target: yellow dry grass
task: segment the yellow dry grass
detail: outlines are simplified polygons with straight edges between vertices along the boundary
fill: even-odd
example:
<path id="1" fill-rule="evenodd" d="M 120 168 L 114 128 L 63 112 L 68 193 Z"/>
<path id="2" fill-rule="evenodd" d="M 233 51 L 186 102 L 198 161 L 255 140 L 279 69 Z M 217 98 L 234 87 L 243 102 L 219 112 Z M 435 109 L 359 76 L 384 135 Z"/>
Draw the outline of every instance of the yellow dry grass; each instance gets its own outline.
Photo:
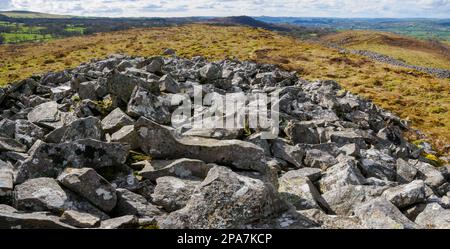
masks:
<path id="1" fill-rule="evenodd" d="M 419 40 L 410 37 L 406 37 L 385 32 L 367 31 L 344 31 L 321 38 L 323 41 L 335 43 L 339 44 L 345 48 L 371 51 L 387 55 L 413 65 L 436 68 L 450 69 L 450 46 L 444 42 L 434 42 Z"/>
<path id="2" fill-rule="evenodd" d="M 296 70 L 304 79 L 332 79 L 337 81 L 348 90 L 372 100 L 377 104 L 411 122 L 412 127 L 419 129 L 432 139 L 435 146 L 443 150 L 448 149 L 450 142 L 450 81 L 436 78 L 419 72 L 389 66 L 354 55 L 344 55 L 335 50 L 312 44 L 264 30 L 241 27 L 221 27 L 202 25 L 189 25 L 176 27 L 140 29 L 57 40 L 39 44 L 10 45 L 0 46 L 0 84 L 26 78 L 33 74 L 59 70 L 75 66 L 95 58 L 101 58 L 113 53 L 123 53 L 139 56 L 150 56 L 159 55 L 164 48 L 174 48 L 180 56 L 188 57 L 202 55 L 211 60 L 219 60 L 228 57 L 236 57 L 242 60 L 254 60 L 260 62 L 277 64 L 288 70 Z"/>

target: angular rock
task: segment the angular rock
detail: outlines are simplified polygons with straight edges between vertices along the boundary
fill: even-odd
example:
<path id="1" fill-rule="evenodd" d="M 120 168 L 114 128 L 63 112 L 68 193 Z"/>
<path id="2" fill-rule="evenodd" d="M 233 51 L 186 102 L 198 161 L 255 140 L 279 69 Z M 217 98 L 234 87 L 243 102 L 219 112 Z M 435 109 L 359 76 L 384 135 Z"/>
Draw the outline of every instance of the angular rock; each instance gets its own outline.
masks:
<path id="1" fill-rule="evenodd" d="M 156 159 L 160 158 L 169 159 L 180 158 L 184 157 L 201 160 L 207 163 L 215 163 L 223 165 L 230 165 L 240 169 L 250 169 L 263 172 L 267 169 L 263 149 L 251 143 L 245 142 L 238 140 L 217 140 L 204 138 L 184 137 L 179 138 L 175 137 L 171 128 L 162 126 L 152 121 L 145 118 L 140 118 L 135 125 L 135 130 L 138 132 L 141 150 Z"/>
<path id="2" fill-rule="evenodd" d="M 99 226 L 101 220 L 97 217 L 87 213 L 81 213 L 77 211 L 71 210 L 66 210 L 62 215 L 60 220 L 65 223 L 78 228 L 91 228 Z"/>
<path id="3" fill-rule="evenodd" d="M 426 206 L 426 208 L 416 217 L 415 222 L 424 228 L 429 229 L 450 229 L 450 209 L 446 209 L 442 208 L 439 204 L 435 203 L 431 203 Z"/>
<path id="4" fill-rule="evenodd" d="M 67 142 L 74 141 L 82 139 L 87 139 L 102 140 L 103 135 L 103 131 L 101 127 L 101 122 L 98 118 L 92 117 L 88 117 L 86 118 L 78 119 L 68 125 L 65 130 L 64 134 L 62 138 L 62 142 Z"/>
<path id="5" fill-rule="evenodd" d="M 26 146 L 20 143 L 13 139 L 4 137 L 0 137 L 0 152 L 5 151 L 24 152 L 28 151 L 27 150 Z"/>
<path id="6" fill-rule="evenodd" d="M 433 166 L 427 163 L 419 161 L 420 160 L 409 160 L 409 164 L 413 165 L 419 172 L 420 173 L 419 178 L 423 180 L 424 180 L 425 184 L 426 184 L 432 188 L 436 188 L 440 186 L 446 182 L 445 178 L 440 171 Z"/>
<path id="7" fill-rule="evenodd" d="M 13 166 L 10 164 L 1 160 L 0 161 L 0 197 L 2 196 L 6 196 L 10 195 L 13 189 Z"/>
<path id="8" fill-rule="evenodd" d="M 316 168 L 303 168 L 301 169 L 295 170 L 287 172 L 284 176 L 289 177 L 305 177 L 309 179 L 310 181 L 314 182 L 318 180 L 322 177 L 322 173 L 323 174 L 321 170 Z"/>
<path id="9" fill-rule="evenodd" d="M 136 87 L 132 94 L 131 99 L 128 104 L 127 110 L 127 114 L 133 117 L 140 117 L 142 116 L 162 124 L 166 124 L 170 123 L 171 115 L 168 109 L 164 104 L 158 97 L 147 90 L 141 87 Z"/>
<path id="10" fill-rule="evenodd" d="M 308 210 L 304 210 L 298 211 L 298 213 L 319 224 L 321 228 L 326 229 L 362 229 L 359 219 L 353 216 L 351 217 L 346 216 L 330 215 L 325 214 L 323 211 L 316 209 L 312 209 Z"/>
<path id="11" fill-rule="evenodd" d="M 134 150 L 139 148 L 139 139 L 137 133 L 134 128 L 134 125 L 128 125 L 123 127 L 119 130 L 113 134 L 111 136 L 111 141 L 114 142 L 125 144 L 129 145 L 131 150 Z"/>
<path id="12" fill-rule="evenodd" d="M 352 185 L 364 185 L 365 179 L 356 165 L 355 161 L 350 160 L 341 162 L 327 169 L 327 170 L 320 181 L 320 188 L 321 192 L 325 192 L 345 186 Z"/>
<path id="13" fill-rule="evenodd" d="M 335 142 L 335 143 L 344 145 L 347 144 L 351 144 L 353 143 L 357 145 L 361 148 L 366 148 L 366 145 L 365 140 L 362 136 L 351 130 L 345 130 L 343 131 L 334 131 L 329 134 L 331 142 Z"/>
<path id="14" fill-rule="evenodd" d="M 362 152 L 361 166 L 364 173 L 367 177 L 374 177 L 379 179 L 391 181 L 395 181 L 397 177 L 396 168 L 396 163 L 395 159 L 385 153 L 374 149 L 370 149 Z"/>
<path id="15" fill-rule="evenodd" d="M 170 93 L 176 94 L 179 93 L 180 89 L 177 82 L 169 75 L 165 75 L 160 78 L 159 83 L 160 90 L 161 92 Z"/>
<path id="16" fill-rule="evenodd" d="M 126 189 L 120 189 L 120 187 L 117 191 L 117 204 L 113 212 L 118 215 L 134 215 L 140 217 L 153 217 L 161 215 L 162 213 L 158 208 L 149 202 L 142 196 L 134 193 Z"/>
<path id="17" fill-rule="evenodd" d="M 177 211 L 173 212 L 164 220 L 160 224 L 160 228 L 237 228 L 242 227 L 256 220 L 263 219 L 276 214 L 283 210 L 283 205 L 280 203 L 275 190 L 269 186 L 265 185 L 262 181 L 238 175 L 225 167 L 215 167 L 209 171 L 207 177 L 197 188 L 185 207 Z"/>
<path id="18" fill-rule="evenodd" d="M 119 97 L 123 102 L 127 103 L 129 102 L 134 89 L 138 86 L 146 86 L 146 88 L 154 92 L 159 92 L 159 87 L 157 84 L 153 85 L 154 84 L 149 84 L 144 80 L 138 77 L 137 77 L 114 71 L 108 75 L 107 80 L 107 88 L 109 93 Z"/>
<path id="19" fill-rule="evenodd" d="M 191 136 L 209 138 L 218 139 L 223 140 L 236 139 L 241 135 L 243 130 L 241 129 L 191 129 L 183 133 L 184 136 Z"/>
<path id="20" fill-rule="evenodd" d="M 150 62 L 146 67 L 146 71 L 150 72 L 151 73 L 160 73 L 162 72 L 162 68 L 164 65 L 164 59 L 161 57 L 153 57 Z"/>
<path id="21" fill-rule="evenodd" d="M 92 100 L 96 100 L 97 98 L 96 90 L 98 83 L 94 81 L 88 81 L 90 82 L 86 82 L 80 83 L 80 84 L 78 88 L 78 94 L 79 96 L 82 100 L 87 99 Z"/>
<path id="22" fill-rule="evenodd" d="M 47 102 L 37 106 L 28 114 L 28 120 L 31 122 L 39 125 L 40 124 L 50 122 L 55 122 L 59 121 L 59 113 L 58 106 L 57 102 L 53 101 L 49 102 Z"/>
<path id="23" fill-rule="evenodd" d="M 66 167 L 79 168 L 88 166 L 94 169 L 98 169 L 104 167 L 112 167 L 124 164 L 129 152 L 129 146 L 121 144 L 111 143 L 106 143 L 89 139 L 84 139 L 73 142 L 58 144 L 48 144 L 44 143 L 39 146 L 30 157 L 19 165 L 16 182 L 21 183 L 28 179 L 43 177 L 57 177 Z"/>
<path id="24" fill-rule="evenodd" d="M 134 120 L 124 113 L 120 108 L 116 108 L 104 118 L 101 122 L 102 129 L 107 133 L 112 134 L 117 131 L 123 127 L 128 125 L 132 125 L 134 122 Z"/>
<path id="25" fill-rule="evenodd" d="M 302 121 L 304 122 L 290 122 L 285 129 L 285 132 L 291 141 L 295 144 L 318 144 L 322 141 L 320 141 L 320 137 L 315 124 L 311 122 L 307 121 Z"/>
<path id="26" fill-rule="evenodd" d="M 310 150 L 307 150 L 305 155 L 304 162 L 305 166 L 314 168 L 318 168 L 324 170 L 338 163 L 338 160 L 333 156 L 326 152 L 320 150 L 314 149 Z"/>
<path id="27" fill-rule="evenodd" d="M 176 178 L 176 177 L 167 176 L 156 179 L 157 184 L 152 195 L 152 201 L 157 205 L 161 206 L 168 212 L 172 212 L 180 209 L 184 207 L 187 203 L 191 197 L 195 189 L 195 187 L 201 183 L 200 181 L 196 181 Z"/>
<path id="28" fill-rule="evenodd" d="M 425 190 L 425 186 L 424 182 L 420 180 L 416 180 L 408 184 L 402 185 L 386 190 L 383 194 L 384 197 L 391 202 L 398 208 L 404 208 L 412 205 L 417 203 L 424 202 L 426 198 Z"/>
<path id="29" fill-rule="evenodd" d="M 359 206 L 355 210 L 355 214 L 360 220 L 364 228 L 369 229 L 415 229 L 419 227 L 418 225 L 411 221 L 406 217 L 390 202 L 382 198 L 378 198 L 369 201 Z"/>
<path id="30" fill-rule="evenodd" d="M 396 181 L 402 183 L 408 183 L 413 181 L 416 177 L 418 173 L 418 170 L 406 161 L 400 158 L 398 158 L 396 164 L 396 168 L 397 176 Z"/>
<path id="31" fill-rule="evenodd" d="M 134 229 L 138 228 L 139 225 L 137 217 L 136 217 L 132 215 L 128 215 L 120 217 L 119 217 L 102 221 L 101 224 L 100 228 L 103 229 Z"/>
<path id="32" fill-rule="evenodd" d="M 208 63 L 208 64 L 201 68 L 199 72 L 199 73 L 201 77 L 204 81 L 209 83 L 214 80 L 216 80 L 220 78 L 222 74 L 222 72 L 221 68 L 217 65 L 212 63 Z"/>
<path id="33" fill-rule="evenodd" d="M 83 168 L 79 169 L 71 168 L 66 168 L 63 173 L 59 175 L 58 180 L 62 185 L 88 200 L 93 204 L 102 210 L 106 212 L 110 212 L 115 206 L 117 202 L 116 190 L 113 186 L 91 168 Z"/>
<path id="34" fill-rule="evenodd" d="M 34 143 L 35 142 L 40 139 L 43 139 L 45 135 L 45 131 L 43 129 L 32 123 L 27 120 L 16 120 L 15 131 L 15 140 L 16 140 L 22 144 L 26 145 L 27 147 L 31 147 Z"/>
<path id="35" fill-rule="evenodd" d="M 158 178 L 166 176 L 172 176 L 180 178 L 187 179 L 194 177 L 202 179 L 206 178 L 209 171 L 213 166 L 206 163 L 200 160 L 188 159 L 178 159 L 169 161 L 159 160 L 151 161 L 146 167 L 139 172 L 139 175 L 146 179 L 148 179 L 155 182 Z"/>
<path id="36" fill-rule="evenodd" d="M 57 181 L 51 178 L 38 178 L 29 180 L 22 184 L 16 186 L 14 190 L 14 202 L 16 209 L 23 211 L 49 211 L 56 214 L 61 214 L 66 210 L 74 210 L 89 213 L 100 218 L 107 218 L 107 215 L 102 212 L 88 202 L 82 199 L 76 195 L 62 188 L 58 185 Z"/>
<path id="37" fill-rule="evenodd" d="M 329 206 L 331 211 L 336 214 L 339 215 L 349 216 L 353 214 L 356 207 L 361 204 L 372 199 L 379 197 L 388 187 L 369 186 L 359 185 L 358 186 L 352 185 L 347 186 L 343 186 L 326 192 L 322 195 L 324 199 Z"/>
<path id="38" fill-rule="evenodd" d="M 71 226 L 60 222 L 58 217 L 56 216 L 47 215 L 42 213 L 5 213 L 0 210 L 0 229 L 75 229 Z"/>
<path id="39" fill-rule="evenodd" d="M 360 149 L 357 144 L 351 143 L 353 144 L 347 144 L 343 146 L 339 149 L 341 152 L 348 156 L 359 157 L 360 155 Z"/>
<path id="40" fill-rule="evenodd" d="M 15 122 L 6 118 L 0 121 L 0 135 L 1 137 L 14 138 L 15 130 Z"/>
<path id="41" fill-rule="evenodd" d="M 253 143 L 258 146 L 264 149 L 266 156 L 271 156 L 271 146 L 267 139 L 263 139 L 262 137 L 262 133 L 255 133 L 248 137 L 247 137 L 245 141 L 247 141 Z"/>
<path id="42" fill-rule="evenodd" d="M 279 180 L 279 186 L 278 191 L 280 194 L 281 198 L 294 205 L 297 210 L 314 209 L 321 209 L 321 207 L 327 207 L 326 203 L 323 199 L 319 192 L 314 185 L 309 179 L 305 177 L 301 177 L 291 174 L 284 174 Z"/>
<path id="43" fill-rule="evenodd" d="M 288 144 L 284 141 L 280 139 L 275 139 L 277 140 L 272 141 L 271 151 L 272 151 L 273 156 L 284 160 L 290 163 L 296 167 L 299 168 L 303 167 L 303 159 L 305 155 L 305 153 L 304 149 L 297 146 L 292 146 Z"/>

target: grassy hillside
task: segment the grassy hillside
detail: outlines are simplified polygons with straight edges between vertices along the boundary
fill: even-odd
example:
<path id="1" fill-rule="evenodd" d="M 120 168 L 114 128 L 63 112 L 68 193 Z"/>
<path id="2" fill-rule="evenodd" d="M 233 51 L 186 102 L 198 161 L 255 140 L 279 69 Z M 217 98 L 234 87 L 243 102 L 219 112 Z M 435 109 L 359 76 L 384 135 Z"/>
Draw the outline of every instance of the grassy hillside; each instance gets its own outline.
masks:
<path id="1" fill-rule="evenodd" d="M 397 59 L 405 61 L 409 64 L 437 68 L 450 69 L 450 45 L 441 42 L 422 40 L 418 40 L 413 38 L 396 35 L 391 33 L 370 31 L 345 31 L 323 37 L 322 41 L 338 44 L 344 47 L 352 49 L 367 50 L 391 56 Z"/>
<path id="2" fill-rule="evenodd" d="M 100 58 L 112 53 L 126 53 L 132 55 L 146 56 L 159 55 L 163 48 L 173 48 L 178 51 L 178 55 L 188 57 L 202 55 L 212 60 L 220 60 L 232 55 L 240 59 L 278 64 L 287 69 L 297 71 L 301 77 L 308 79 L 335 79 L 350 91 L 373 100 L 374 102 L 406 119 L 411 121 L 413 127 L 420 129 L 435 141 L 435 145 L 441 149 L 450 144 L 450 81 L 434 78 L 426 74 L 381 64 L 358 56 L 341 54 L 336 50 L 325 48 L 316 44 L 312 44 L 264 30 L 241 27 L 222 27 L 202 25 L 189 25 L 166 28 L 139 29 L 57 40 L 39 44 L 8 45 L 0 46 L 0 84 L 25 78 L 35 73 L 40 73 L 52 70 L 61 70 L 68 67 L 74 67 L 93 58 Z"/>
<path id="3" fill-rule="evenodd" d="M 6 16 L 10 18 L 46 18 L 51 19 L 66 18 L 70 18 L 71 16 L 62 15 L 58 15 L 45 13 L 34 12 L 26 11 L 0 11 L 0 15 L 2 15 Z"/>

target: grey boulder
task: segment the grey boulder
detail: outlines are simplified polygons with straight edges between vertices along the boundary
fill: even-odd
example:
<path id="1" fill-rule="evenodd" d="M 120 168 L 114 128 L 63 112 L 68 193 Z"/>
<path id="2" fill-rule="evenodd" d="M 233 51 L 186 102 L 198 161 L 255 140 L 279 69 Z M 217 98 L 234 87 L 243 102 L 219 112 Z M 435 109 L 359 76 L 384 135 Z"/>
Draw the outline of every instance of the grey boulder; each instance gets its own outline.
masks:
<path id="1" fill-rule="evenodd" d="M 110 212 L 116 205 L 117 201 L 116 191 L 114 187 L 101 176 L 95 172 L 95 170 L 88 168 L 74 169 L 76 168 L 66 168 L 63 173 L 59 175 L 58 180 L 62 185 L 88 200 L 93 204 L 102 210 L 106 212 Z"/>
<path id="2" fill-rule="evenodd" d="M 177 211 L 173 212 L 165 219 L 159 223 L 161 228 L 233 228 L 243 227 L 248 224 L 257 220 L 266 218 L 282 211 L 284 206 L 279 200 L 276 192 L 272 187 L 265 184 L 259 180 L 246 177 L 237 174 L 225 167 L 215 167 L 209 171 L 207 177 L 197 188 L 185 207 Z"/>
<path id="3" fill-rule="evenodd" d="M 267 171 L 267 166 L 265 161 L 264 150 L 257 146 L 251 143 L 238 140 L 220 140 L 192 137 L 175 137 L 174 130 L 168 127 L 162 126 L 152 121 L 145 118 L 140 118 L 135 125 L 135 130 L 138 132 L 140 147 L 142 151 L 156 159 L 161 158 L 168 159 L 181 158 L 183 157 L 202 160 L 207 163 L 215 163 L 223 165 L 230 165 L 240 169 L 250 169 L 262 172 Z"/>
<path id="4" fill-rule="evenodd" d="M 156 180 L 157 184 L 152 195 L 152 202 L 164 208 L 168 212 L 172 212 L 178 210 L 182 208 L 186 205 L 193 193 L 195 189 L 195 187 L 201 183 L 201 181 L 189 180 L 169 176 L 165 177 L 161 177 Z"/>
<path id="5" fill-rule="evenodd" d="M 363 227 L 367 229 L 415 229 L 420 227 L 402 214 L 400 210 L 387 200 L 383 198 L 376 198 L 362 204 L 355 209 L 355 214 L 360 220 Z"/>
<path id="6" fill-rule="evenodd" d="M 79 168 L 88 166 L 95 169 L 106 167 L 112 167 L 124 164 L 129 152 L 129 146 L 115 143 L 107 143 L 89 139 L 84 139 L 73 142 L 58 144 L 51 144 L 43 143 L 38 146 L 28 159 L 22 162 L 18 166 L 18 170 L 16 182 L 21 183 L 30 178 L 47 177 L 57 177 L 66 167 Z"/>
<path id="7" fill-rule="evenodd" d="M 119 108 L 116 108 L 104 118 L 101 122 L 102 129 L 107 133 L 113 134 L 113 133 L 117 131 L 123 127 L 128 125 L 132 125 L 134 122 L 134 120 L 126 114 Z"/>
<path id="8" fill-rule="evenodd" d="M 49 211 L 56 214 L 61 214 L 67 210 L 74 210 L 82 212 L 86 212 L 101 218 L 109 217 L 106 214 L 99 210 L 91 204 L 69 191 L 65 190 L 59 186 L 57 180 L 50 178 L 37 178 L 29 180 L 22 184 L 16 186 L 14 190 L 14 204 L 17 209 L 23 211 Z"/>

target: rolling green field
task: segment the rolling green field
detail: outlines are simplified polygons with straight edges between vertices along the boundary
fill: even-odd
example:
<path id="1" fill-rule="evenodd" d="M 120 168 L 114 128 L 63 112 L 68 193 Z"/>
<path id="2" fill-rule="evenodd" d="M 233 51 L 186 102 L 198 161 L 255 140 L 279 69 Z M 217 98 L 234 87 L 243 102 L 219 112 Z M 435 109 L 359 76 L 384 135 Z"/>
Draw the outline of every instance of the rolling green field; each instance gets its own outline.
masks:
<path id="1" fill-rule="evenodd" d="M 46 41 L 51 40 L 57 38 L 63 37 L 63 35 L 59 35 L 49 30 L 45 27 L 37 26 L 29 26 L 22 23 L 14 23 L 10 22 L 0 21 L 0 34 L 4 39 L 3 43 L 10 44 L 14 44 L 26 42 L 42 41 Z M 63 31 L 71 35 L 84 35 L 85 28 L 80 26 L 72 25 L 66 25 Z"/>

